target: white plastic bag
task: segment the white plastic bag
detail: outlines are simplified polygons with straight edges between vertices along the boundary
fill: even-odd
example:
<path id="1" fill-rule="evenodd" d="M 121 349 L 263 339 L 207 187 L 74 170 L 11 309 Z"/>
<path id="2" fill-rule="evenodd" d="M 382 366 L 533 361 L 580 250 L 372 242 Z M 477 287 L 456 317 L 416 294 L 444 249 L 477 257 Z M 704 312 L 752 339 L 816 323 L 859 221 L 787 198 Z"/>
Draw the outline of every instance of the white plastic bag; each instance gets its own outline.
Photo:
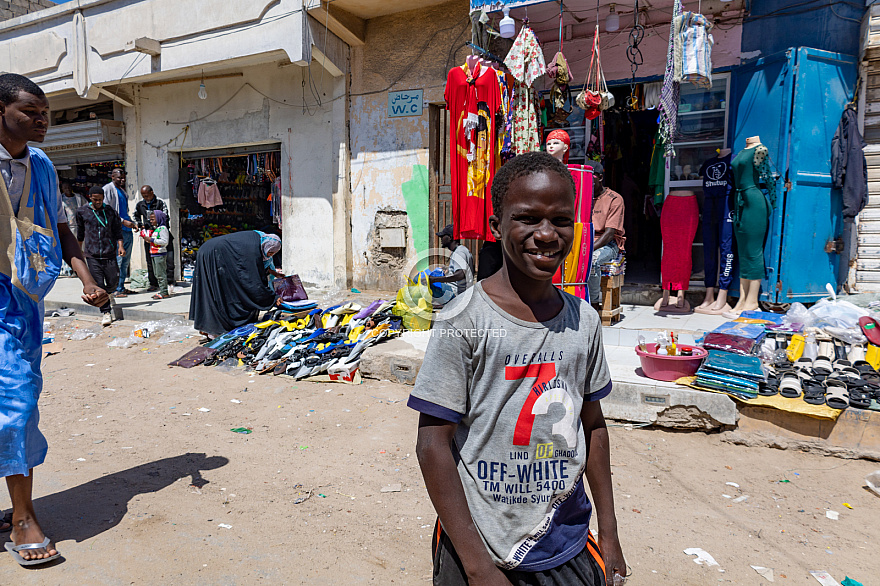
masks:
<path id="1" fill-rule="evenodd" d="M 862 317 L 869 315 L 868 311 L 846 301 L 822 299 L 813 306 L 809 311 L 814 317 L 816 327 L 829 327 L 847 329 L 858 328 L 858 320 Z"/>
<path id="2" fill-rule="evenodd" d="M 868 475 L 865 480 L 867 486 L 876 494 L 880 497 L 880 470 L 877 470 Z"/>
<path id="3" fill-rule="evenodd" d="M 802 303 L 797 302 L 792 303 L 788 311 L 784 316 L 783 321 L 785 325 L 801 324 L 805 327 L 811 327 L 816 319 Z"/>
<path id="4" fill-rule="evenodd" d="M 161 345 L 167 344 L 175 342 L 179 342 L 190 337 L 198 336 L 199 332 L 189 325 L 183 326 L 175 326 L 168 329 L 158 342 Z"/>

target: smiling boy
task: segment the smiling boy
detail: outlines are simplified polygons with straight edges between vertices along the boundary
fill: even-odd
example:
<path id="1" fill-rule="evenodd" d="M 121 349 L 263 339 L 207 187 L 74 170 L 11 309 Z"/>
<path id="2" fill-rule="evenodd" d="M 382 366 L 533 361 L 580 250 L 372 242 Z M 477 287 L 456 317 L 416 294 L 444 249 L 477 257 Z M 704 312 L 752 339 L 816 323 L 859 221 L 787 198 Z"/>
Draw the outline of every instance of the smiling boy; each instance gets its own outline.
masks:
<path id="1" fill-rule="evenodd" d="M 42 376 L 40 370 L 43 314 L 42 301 L 53 285 L 60 271 L 62 259 L 71 266 L 83 284 L 83 301 L 98 307 L 108 301 L 107 293 L 96 285 L 89 272 L 76 239 L 68 227 L 54 166 L 41 150 L 28 147 L 28 142 L 43 143 L 48 127 L 49 103 L 42 90 L 28 78 L 14 74 L 2 74 L 0 78 L 0 242 L 5 253 L 0 256 L 0 419 L 0 476 L 5 476 L 13 508 L 10 524 L 2 524 L 1 530 L 12 530 L 11 539 L 5 546 L 20 565 L 32 565 L 44 563 L 60 556 L 37 522 L 32 499 L 33 468 L 43 462 L 48 448 L 46 440 L 38 428 L 39 418 L 37 403 L 42 387 Z"/>
<path id="2" fill-rule="evenodd" d="M 456 298 L 436 317 L 425 359 L 408 404 L 420 412 L 417 453 L 428 492 L 439 518 L 434 540 L 434 584 L 445 586 L 497 584 L 590 585 L 614 584 L 614 575 L 626 576 L 626 567 L 617 534 L 611 478 L 608 435 L 599 401 L 612 390 L 601 339 L 601 326 L 596 312 L 584 301 L 555 289 L 551 279 L 570 249 L 574 237 L 575 187 L 567 167 L 546 153 L 528 153 L 512 159 L 495 175 L 492 188 L 493 215 L 489 221 L 493 236 L 503 245 L 503 268 Z M 588 529 L 592 508 L 583 484 L 585 473 L 596 507 L 602 555 Z"/>

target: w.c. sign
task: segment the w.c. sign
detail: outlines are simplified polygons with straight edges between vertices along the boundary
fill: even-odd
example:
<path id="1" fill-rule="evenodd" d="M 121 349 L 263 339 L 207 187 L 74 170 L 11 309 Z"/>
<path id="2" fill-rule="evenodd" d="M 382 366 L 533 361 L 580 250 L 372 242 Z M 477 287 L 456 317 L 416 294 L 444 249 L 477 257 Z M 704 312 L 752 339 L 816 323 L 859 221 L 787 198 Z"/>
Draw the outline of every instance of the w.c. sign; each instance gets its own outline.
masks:
<path id="1" fill-rule="evenodd" d="M 423 90 L 409 90 L 405 91 L 389 92 L 388 97 L 388 117 L 421 116 L 423 112 Z"/>

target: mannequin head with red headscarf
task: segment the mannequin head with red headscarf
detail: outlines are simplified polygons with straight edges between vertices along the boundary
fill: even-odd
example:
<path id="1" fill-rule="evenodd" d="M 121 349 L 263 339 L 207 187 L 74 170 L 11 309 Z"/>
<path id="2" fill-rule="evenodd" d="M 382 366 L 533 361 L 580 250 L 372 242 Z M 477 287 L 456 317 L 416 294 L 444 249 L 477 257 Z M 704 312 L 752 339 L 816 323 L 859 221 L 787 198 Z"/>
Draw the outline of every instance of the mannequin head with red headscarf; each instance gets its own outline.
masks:
<path id="1" fill-rule="evenodd" d="M 549 133 L 546 143 L 546 150 L 550 155 L 564 163 L 568 162 L 571 143 L 569 135 L 566 131 L 559 129 L 555 129 Z"/>

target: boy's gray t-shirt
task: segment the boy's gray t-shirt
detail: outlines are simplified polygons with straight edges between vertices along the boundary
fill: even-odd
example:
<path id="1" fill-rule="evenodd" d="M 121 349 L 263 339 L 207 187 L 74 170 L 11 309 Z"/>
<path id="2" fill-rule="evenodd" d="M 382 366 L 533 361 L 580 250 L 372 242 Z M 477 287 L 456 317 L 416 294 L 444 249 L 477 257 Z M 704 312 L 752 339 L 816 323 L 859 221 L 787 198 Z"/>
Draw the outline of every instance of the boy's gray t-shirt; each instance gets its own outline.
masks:
<path id="1" fill-rule="evenodd" d="M 472 518 L 497 566 L 528 571 L 542 571 L 566 563 L 586 546 L 591 508 L 582 481 L 587 455 L 580 415 L 583 402 L 599 400 L 611 392 L 610 376 L 604 355 L 599 317 L 587 302 L 563 292 L 564 307 L 556 317 L 542 324 L 520 320 L 499 309 L 478 283 L 456 298 L 436 316 L 424 361 L 408 404 L 417 411 L 459 424 L 454 440 L 459 473 Z"/>

